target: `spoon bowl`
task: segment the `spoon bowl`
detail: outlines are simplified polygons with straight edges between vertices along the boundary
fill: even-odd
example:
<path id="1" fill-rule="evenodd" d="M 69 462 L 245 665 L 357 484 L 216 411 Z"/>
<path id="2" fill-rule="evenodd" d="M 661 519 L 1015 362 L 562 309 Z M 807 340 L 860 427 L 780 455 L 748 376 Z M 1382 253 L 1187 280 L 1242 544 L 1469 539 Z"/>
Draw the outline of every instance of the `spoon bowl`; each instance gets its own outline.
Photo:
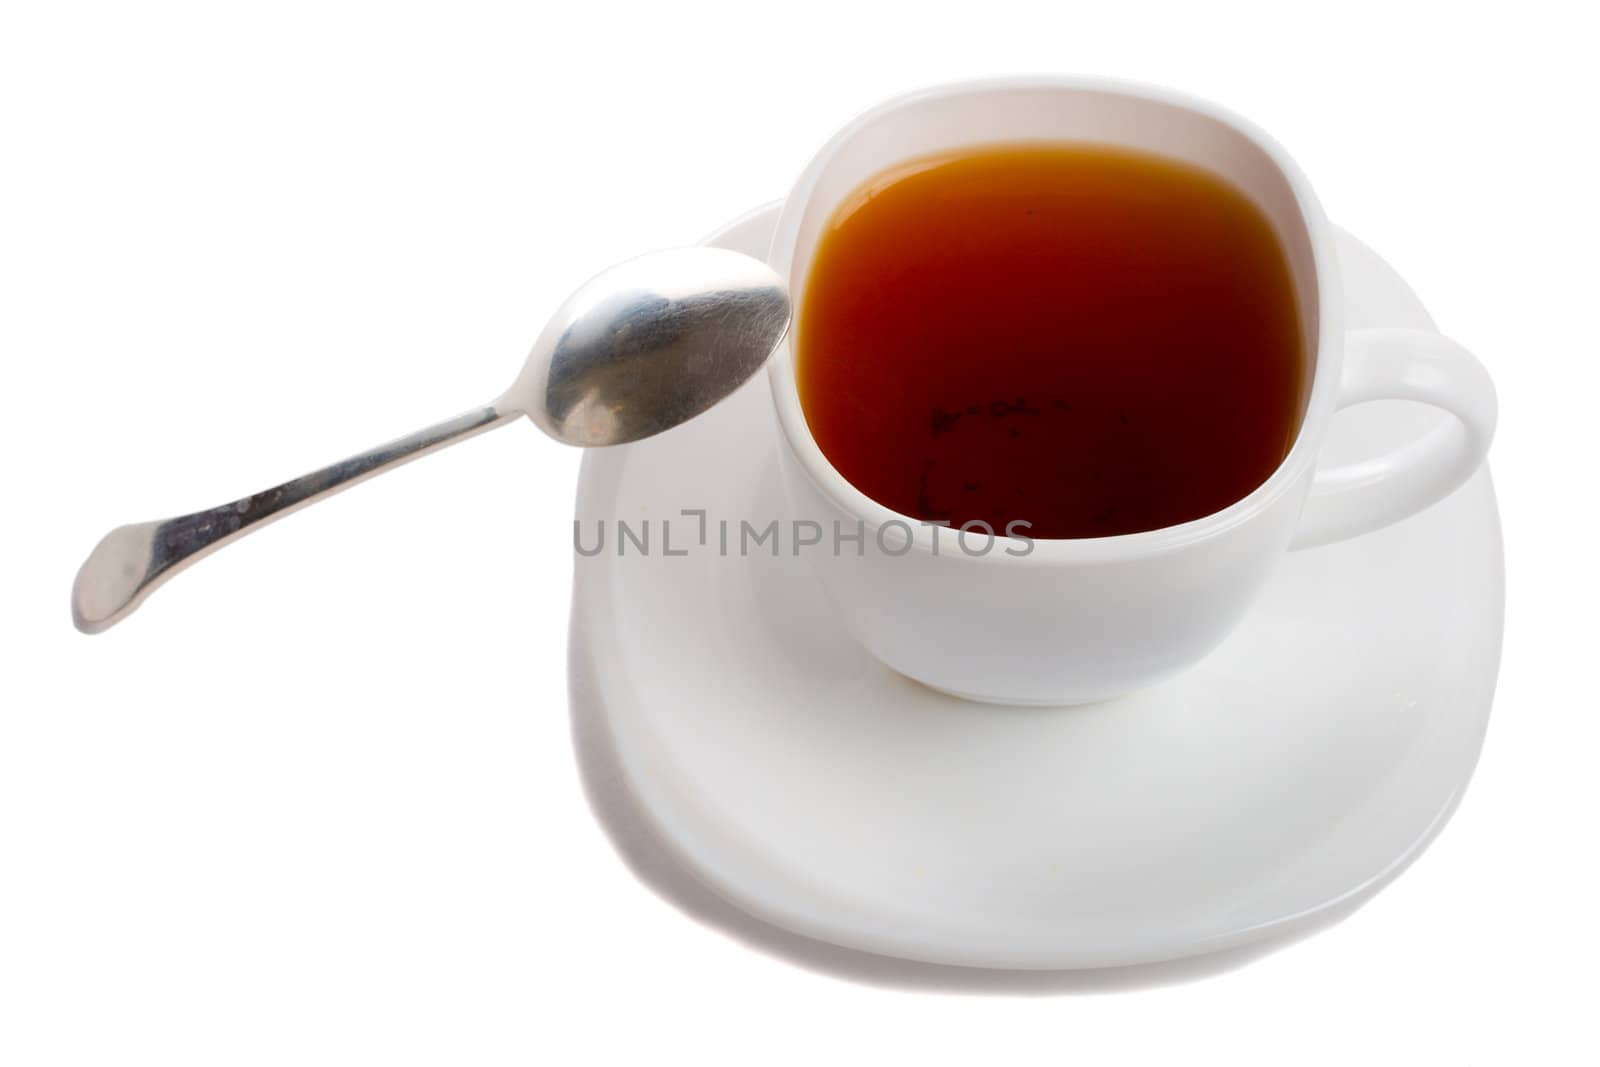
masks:
<path id="1" fill-rule="evenodd" d="M 533 346 L 522 374 L 501 402 L 525 411 L 550 437 L 581 448 L 621 444 L 652 436 L 701 414 L 737 388 L 759 369 L 782 337 L 791 315 L 784 284 L 765 263 L 726 249 L 696 247 L 646 255 L 611 268 L 577 290 L 556 313 Z"/>

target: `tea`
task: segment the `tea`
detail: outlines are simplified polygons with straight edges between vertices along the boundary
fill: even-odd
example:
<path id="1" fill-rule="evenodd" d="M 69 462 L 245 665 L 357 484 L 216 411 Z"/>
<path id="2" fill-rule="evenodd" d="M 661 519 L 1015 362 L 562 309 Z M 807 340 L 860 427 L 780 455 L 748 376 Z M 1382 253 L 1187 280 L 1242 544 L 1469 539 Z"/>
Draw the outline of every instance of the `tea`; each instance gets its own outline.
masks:
<path id="1" fill-rule="evenodd" d="M 977 521 L 1000 533 L 1016 521 L 1030 538 L 1084 538 L 1152 530 L 1205 516 L 1246 496 L 1272 473 L 1294 442 L 1302 407 L 1306 354 L 1288 260 L 1263 211 L 1228 182 L 1187 164 L 1120 148 L 1066 144 L 1019 144 L 968 150 L 909 163 L 871 180 L 839 208 L 819 241 L 796 325 L 796 381 L 808 424 L 823 453 L 846 479 L 879 503 L 917 519 L 961 525 Z"/>

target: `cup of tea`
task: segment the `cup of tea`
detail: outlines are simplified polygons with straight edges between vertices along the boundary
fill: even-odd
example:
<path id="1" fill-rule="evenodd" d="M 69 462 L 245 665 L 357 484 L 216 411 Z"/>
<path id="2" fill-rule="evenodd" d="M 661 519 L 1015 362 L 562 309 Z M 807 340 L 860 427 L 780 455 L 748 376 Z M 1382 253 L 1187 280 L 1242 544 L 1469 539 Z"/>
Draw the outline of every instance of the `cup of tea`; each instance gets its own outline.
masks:
<path id="1" fill-rule="evenodd" d="M 1495 389 L 1481 365 L 1460 346 L 1429 330 L 1344 328 L 1333 231 L 1300 168 L 1262 130 L 1217 106 L 1172 91 L 1094 79 L 1028 78 L 954 84 L 911 93 L 861 114 L 816 153 L 784 204 L 768 261 L 790 284 L 795 324 L 769 365 L 786 495 L 797 518 L 824 531 L 810 558 L 843 626 L 882 663 L 921 683 L 970 700 L 1022 704 L 1085 703 L 1124 694 L 1171 676 L 1200 660 L 1240 621 L 1281 554 L 1359 535 L 1405 518 L 1456 490 L 1483 461 L 1496 421 Z M 1359 466 L 1317 462 L 1335 410 L 1379 398 L 1419 401 L 1455 415 L 1440 430 Z"/>

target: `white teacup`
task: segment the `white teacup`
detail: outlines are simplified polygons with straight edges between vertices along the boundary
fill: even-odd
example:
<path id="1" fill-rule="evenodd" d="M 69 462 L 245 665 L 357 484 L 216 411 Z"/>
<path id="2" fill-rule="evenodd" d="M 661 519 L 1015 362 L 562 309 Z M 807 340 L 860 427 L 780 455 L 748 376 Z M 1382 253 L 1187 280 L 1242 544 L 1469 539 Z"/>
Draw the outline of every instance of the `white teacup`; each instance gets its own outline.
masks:
<path id="1" fill-rule="evenodd" d="M 1303 174 L 1280 146 L 1250 123 L 1212 105 L 1171 91 L 1093 79 L 1022 78 L 957 84 L 915 92 L 871 109 L 844 128 L 811 160 L 784 205 L 768 260 L 789 283 L 799 325 L 817 240 L 836 209 L 860 184 L 903 161 L 938 151 L 1012 141 L 1058 140 L 1122 145 L 1193 163 L 1232 181 L 1263 209 L 1288 253 L 1310 368 L 1298 437 L 1277 471 L 1249 495 L 1206 517 L 1163 529 L 1102 538 L 1023 542 L 939 529 L 876 503 L 839 474 L 812 437 L 797 392 L 792 334 L 769 364 L 770 381 L 786 446 L 781 451 L 784 484 L 795 515 L 830 532 L 810 556 L 843 624 L 873 655 L 898 672 L 940 690 L 979 701 L 1028 704 L 1084 703 L 1123 694 L 1180 672 L 1214 648 L 1240 620 L 1281 552 L 1352 537 L 1404 518 L 1456 490 L 1482 462 L 1496 425 L 1496 392 L 1481 365 L 1461 347 L 1433 332 L 1395 329 L 1345 331 L 1332 229 Z M 1456 415 L 1444 429 L 1359 467 L 1318 468 L 1318 455 L 1334 412 L 1341 407 L 1387 397 L 1422 401 Z"/>

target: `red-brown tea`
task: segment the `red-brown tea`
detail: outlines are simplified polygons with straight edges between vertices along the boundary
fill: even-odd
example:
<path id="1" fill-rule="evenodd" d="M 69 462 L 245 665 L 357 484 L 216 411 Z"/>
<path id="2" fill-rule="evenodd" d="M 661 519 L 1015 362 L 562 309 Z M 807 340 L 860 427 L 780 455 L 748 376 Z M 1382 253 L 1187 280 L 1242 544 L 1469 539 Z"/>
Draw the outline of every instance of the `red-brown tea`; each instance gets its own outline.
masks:
<path id="1" fill-rule="evenodd" d="M 996 533 L 1020 519 L 1033 539 L 1095 537 L 1155 529 L 1202 517 L 1245 497 L 1276 469 L 1298 432 L 1306 357 L 1286 253 L 1261 210 L 1226 181 L 1186 164 L 1108 146 L 1029 144 L 986 148 L 916 161 L 872 180 L 838 210 L 819 243 L 796 328 L 797 376 L 802 407 L 818 445 L 844 477 L 881 504 L 920 520 L 987 523 Z"/>

